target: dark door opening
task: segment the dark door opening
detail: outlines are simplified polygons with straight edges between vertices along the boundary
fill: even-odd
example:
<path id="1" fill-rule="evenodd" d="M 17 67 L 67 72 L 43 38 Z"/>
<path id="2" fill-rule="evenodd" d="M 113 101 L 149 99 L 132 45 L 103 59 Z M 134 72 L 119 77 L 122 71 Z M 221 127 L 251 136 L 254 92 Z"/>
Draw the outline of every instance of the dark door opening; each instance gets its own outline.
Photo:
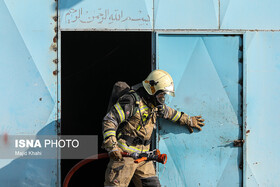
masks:
<path id="1" fill-rule="evenodd" d="M 102 120 L 106 113 L 107 107 L 113 84 L 118 81 L 124 81 L 131 85 L 139 83 L 151 72 L 151 65 L 152 53 L 151 44 L 152 32 L 92 32 L 84 31 L 80 32 L 72 31 L 74 32 L 63 31 L 61 38 L 61 58 L 62 76 L 61 81 L 62 89 L 61 93 L 62 103 L 61 135 L 98 135 L 99 154 L 106 151 L 100 148 L 103 140 L 102 133 Z M 103 186 L 105 170 L 107 166 L 108 160 L 102 160 L 93 162 L 82 167 L 71 179 L 69 186 L 81 186 L 82 183 L 88 186 Z M 61 160 L 61 180 L 62 184 L 67 173 L 79 160 Z"/>

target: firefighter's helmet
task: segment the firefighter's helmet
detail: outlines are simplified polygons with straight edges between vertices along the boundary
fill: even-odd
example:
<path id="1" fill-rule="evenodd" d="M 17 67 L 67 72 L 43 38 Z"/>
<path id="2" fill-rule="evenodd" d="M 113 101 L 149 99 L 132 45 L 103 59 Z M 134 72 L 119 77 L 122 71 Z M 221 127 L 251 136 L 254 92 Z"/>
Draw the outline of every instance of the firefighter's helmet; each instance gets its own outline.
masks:
<path id="1" fill-rule="evenodd" d="M 145 89 L 149 95 L 155 95 L 156 93 L 160 93 L 157 91 L 161 91 L 174 97 L 175 96 L 174 85 L 172 77 L 171 78 L 170 74 L 163 70 L 153 70 L 148 76 L 142 83 Z"/>

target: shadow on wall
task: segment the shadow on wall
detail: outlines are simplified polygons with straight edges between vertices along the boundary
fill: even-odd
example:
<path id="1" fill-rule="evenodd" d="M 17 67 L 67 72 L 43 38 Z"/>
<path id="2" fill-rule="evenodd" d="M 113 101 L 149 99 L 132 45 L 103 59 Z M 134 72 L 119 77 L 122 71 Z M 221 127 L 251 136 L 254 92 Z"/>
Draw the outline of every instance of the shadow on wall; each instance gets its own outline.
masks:
<path id="1" fill-rule="evenodd" d="M 17 187 L 28 186 L 56 186 L 57 180 L 57 159 L 21 159 L 19 158 L 14 160 L 6 166 L 0 169 L 0 176 L 1 186 Z M 56 123 L 57 122 L 53 121 L 40 130 L 36 135 L 54 135 L 56 131 Z"/>

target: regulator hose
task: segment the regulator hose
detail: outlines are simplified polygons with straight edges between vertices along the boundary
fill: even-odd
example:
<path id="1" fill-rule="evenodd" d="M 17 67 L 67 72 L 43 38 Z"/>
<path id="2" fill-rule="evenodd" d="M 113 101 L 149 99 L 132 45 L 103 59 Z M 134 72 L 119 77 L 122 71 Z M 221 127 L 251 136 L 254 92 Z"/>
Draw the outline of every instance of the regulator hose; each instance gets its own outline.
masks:
<path id="1" fill-rule="evenodd" d="M 102 154 L 93 155 L 79 162 L 73 167 L 71 169 L 67 174 L 65 178 L 63 183 L 63 187 L 68 187 L 69 182 L 74 173 L 80 168 L 84 165 L 96 160 L 109 158 L 109 154 L 107 153 L 100 153 Z M 128 156 L 128 153 L 123 152 L 122 155 L 124 156 Z"/>

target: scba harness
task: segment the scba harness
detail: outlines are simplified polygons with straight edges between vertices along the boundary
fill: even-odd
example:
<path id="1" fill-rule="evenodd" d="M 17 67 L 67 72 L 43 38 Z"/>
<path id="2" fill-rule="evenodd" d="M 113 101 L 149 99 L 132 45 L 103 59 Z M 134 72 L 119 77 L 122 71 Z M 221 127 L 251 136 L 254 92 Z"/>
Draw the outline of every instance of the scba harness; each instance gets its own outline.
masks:
<path id="1" fill-rule="evenodd" d="M 146 105 L 141 107 L 139 106 L 140 102 L 140 96 L 133 90 L 131 90 L 127 93 L 132 96 L 134 101 L 133 112 L 131 116 L 134 116 L 138 111 L 140 115 L 140 123 L 137 127 L 136 130 L 138 131 L 143 127 L 145 126 L 146 122 L 150 117 L 150 114 L 149 116 L 141 114 L 144 112 L 142 111 L 148 110 L 148 107 Z M 127 135 L 126 136 L 123 132 L 123 128 L 126 124 L 126 121 L 123 121 L 118 128 L 117 133 L 117 140 L 122 139 L 126 141 L 127 146 L 131 146 L 142 145 L 146 146 L 150 144 L 151 143 L 151 139 L 149 140 L 144 140 L 143 138 L 139 137 L 134 137 Z M 120 113 L 121 113 L 121 111 L 117 111 Z M 116 110 L 120 110 L 119 108 Z"/>
<path id="2" fill-rule="evenodd" d="M 116 134 L 115 132 L 113 133 L 117 135 L 117 140 L 122 139 L 126 141 L 127 146 L 131 146 L 142 145 L 146 146 L 150 144 L 152 140 L 144 140 L 143 138 L 139 137 L 134 137 L 127 135 L 123 132 L 123 128 L 126 124 L 128 119 L 133 116 L 138 112 L 139 112 L 140 118 L 141 119 L 139 124 L 136 129 L 138 131 L 143 127 L 144 127 L 146 123 L 149 119 L 151 115 L 144 113 L 145 111 L 150 110 L 148 106 L 144 105 L 140 107 L 140 103 L 141 99 L 139 95 L 137 94 L 135 90 L 131 89 L 130 88 L 127 83 L 123 82 L 118 82 L 114 84 L 114 85 L 110 100 L 109 106 L 108 107 L 108 111 L 113 106 L 116 112 L 116 116 L 118 116 L 120 124 L 119 125 Z M 108 130 L 106 135 L 110 135 L 110 130 L 109 132 Z M 128 98 L 130 99 L 121 99 L 124 97 Z M 130 112 L 131 108 L 129 107 L 133 107 L 132 108 L 131 114 Z M 111 104 L 116 103 L 113 105 Z M 125 108 L 128 107 L 130 108 Z"/>

